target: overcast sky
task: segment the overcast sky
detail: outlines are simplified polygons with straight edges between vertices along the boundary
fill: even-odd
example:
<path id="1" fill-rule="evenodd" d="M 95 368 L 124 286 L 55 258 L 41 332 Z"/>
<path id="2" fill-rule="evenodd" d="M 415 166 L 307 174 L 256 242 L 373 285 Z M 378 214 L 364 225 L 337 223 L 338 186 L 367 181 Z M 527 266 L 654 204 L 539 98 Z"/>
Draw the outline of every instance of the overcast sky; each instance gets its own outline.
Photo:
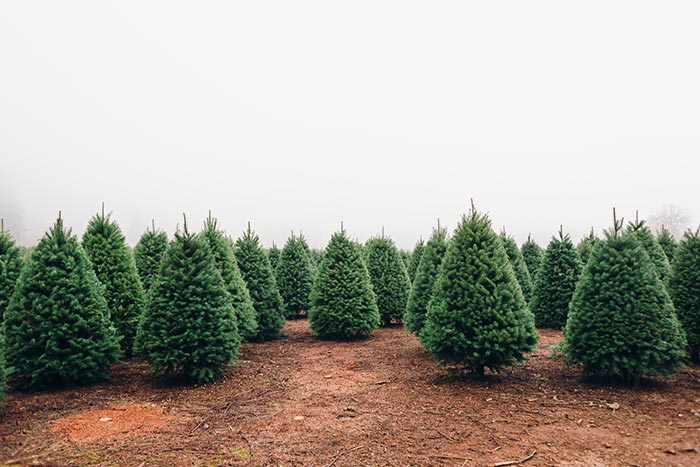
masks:
<path id="1" fill-rule="evenodd" d="M 343 220 L 348 233 L 362 240 L 384 229 L 403 248 L 411 248 L 420 234 L 426 239 L 437 219 L 452 229 L 473 196 L 478 210 L 488 211 L 497 230 L 504 226 L 522 243 L 529 231 L 543 245 L 561 224 L 576 240 L 593 226 L 599 232 L 611 224 L 613 205 L 625 216 L 647 216 L 669 203 L 687 210 L 694 224 L 700 216 L 700 4 L 696 2 L 589 1 L 585 2 L 422 2 L 372 1 L 143 2 L 5 1 L 0 8 L 0 215 L 24 244 L 35 243 L 62 209 L 64 220 L 80 235 L 103 200 L 133 245 L 152 219 L 171 234 L 186 211 L 191 229 L 198 230 L 210 208 L 230 235 L 238 236 L 249 219 L 265 244 L 283 243 L 291 230 L 302 231 L 312 245 L 323 246 Z"/>

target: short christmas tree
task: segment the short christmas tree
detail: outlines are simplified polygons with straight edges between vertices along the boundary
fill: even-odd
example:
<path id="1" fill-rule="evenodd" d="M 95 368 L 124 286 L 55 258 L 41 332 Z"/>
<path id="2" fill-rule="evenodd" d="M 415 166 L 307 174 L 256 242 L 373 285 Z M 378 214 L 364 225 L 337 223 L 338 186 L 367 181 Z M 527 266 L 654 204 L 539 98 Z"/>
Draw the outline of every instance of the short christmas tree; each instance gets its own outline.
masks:
<path id="1" fill-rule="evenodd" d="M 641 244 L 649 256 L 655 269 L 661 280 L 665 285 L 670 275 L 670 264 L 666 255 L 649 228 L 644 221 L 637 218 L 635 221 L 630 223 L 627 228 L 627 232 L 633 234 Z"/>
<path id="2" fill-rule="evenodd" d="M 505 229 L 501 233 L 500 237 L 507 255 L 513 267 L 516 277 L 525 297 L 526 301 L 530 301 L 533 290 L 532 280 L 527 266 L 514 238 L 506 234 Z"/>
<path id="3" fill-rule="evenodd" d="M 120 354 L 119 342 L 114 328 L 108 318 L 109 312 L 102 288 L 84 250 L 74 235 L 63 228 L 63 221 L 59 215 L 58 220 L 39 242 L 21 273 L 16 288 L 5 313 L 6 360 L 12 371 L 12 381 L 18 388 L 35 390 L 48 387 L 87 384 L 106 378 L 111 364 L 117 361 Z"/>
<path id="4" fill-rule="evenodd" d="M 530 308 L 534 315 L 537 327 L 552 329 L 562 329 L 566 323 L 570 302 L 580 276 L 582 268 L 581 262 L 577 252 L 568 234 L 564 235 L 561 229 L 558 237 L 554 236 L 547 247 L 543 261 L 535 281 L 535 287 L 532 300 L 530 302 Z"/>
<path id="5" fill-rule="evenodd" d="M 22 254 L 21 250 L 15 243 L 9 233 L 4 230 L 4 223 L 0 218 L 0 327 L 2 324 L 4 312 L 8 304 L 13 292 L 22 267 Z"/>
<path id="6" fill-rule="evenodd" d="M 587 263 L 589 258 L 592 251 L 600 240 L 595 234 L 592 227 L 590 233 L 582 238 L 576 247 L 578 253 L 583 267 Z"/>
<path id="7" fill-rule="evenodd" d="M 325 250 L 323 259 L 319 266 L 312 290 L 311 301 L 308 317 L 313 334 L 320 338 L 329 339 L 350 338 L 368 335 L 379 326 L 380 317 L 367 269 L 357 245 L 349 239 L 341 227 L 341 231 L 334 234 Z"/>
<path id="8" fill-rule="evenodd" d="M 152 229 L 145 232 L 140 238 L 134 249 L 134 254 L 135 262 L 145 293 L 150 289 L 154 280 L 158 274 L 162 258 L 168 246 L 168 238 L 166 233 L 161 230 L 156 230 L 155 225 L 152 225 Z"/>
<path id="9" fill-rule="evenodd" d="M 373 238 L 366 243 L 365 252 L 365 259 L 371 282 L 376 298 L 378 308 L 380 313 L 382 325 L 388 325 L 393 321 L 401 322 L 406 306 L 411 285 L 407 272 L 398 250 L 392 240 L 382 234 L 382 236 Z"/>
<path id="10" fill-rule="evenodd" d="M 534 241 L 528 233 L 528 238 L 521 246 L 521 252 L 531 278 L 534 292 L 534 283 L 535 279 L 544 257 L 544 250 Z"/>
<path id="11" fill-rule="evenodd" d="M 407 267 L 407 270 L 411 284 L 412 284 L 415 278 L 416 272 L 419 265 L 422 257 L 424 253 L 425 245 L 422 237 L 416 244 L 413 250 L 410 255 L 410 260 Z"/>
<path id="12" fill-rule="evenodd" d="M 675 251 L 671 274 L 668 287 L 677 315 L 683 326 L 687 337 L 689 355 L 694 362 L 700 362 L 700 232 L 686 232 Z"/>
<path id="13" fill-rule="evenodd" d="M 493 230 L 488 216 L 477 213 L 473 207 L 469 216 L 463 216 L 452 237 L 443 260 L 424 326 L 419 336 L 424 347 L 434 353 L 443 365 L 461 365 L 475 374 L 483 375 L 485 367 L 496 368 L 523 360 L 523 353 L 533 349 L 538 339 L 532 314 L 528 310 L 523 294 L 499 237 Z"/>
<path id="14" fill-rule="evenodd" d="M 276 271 L 278 264 L 279 259 L 281 254 L 281 250 L 277 247 L 275 243 L 273 242 L 272 246 L 267 252 L 268 258 L 273 271 Z"/>
<path id="15" fill-rule="evenodd" d="M 310 295 L 314 277 L 313 271 L 309 255 L 309 249 L 303 236 L 296 237 L 293 233 L 281 251 L 276 272 L 276 281 L 281 295 L 285 310 L 285 315 L 287 319 L 295 318 L 301 316 L 303 312 L 307 312 L 310 306 Z"/>
<path id="16" fill-rule="evenodd" d="M 659 245 L 665 253 L 669 263 L 673 263 L 675 251 L 677 247 L 677 243 L 675 239 L 671 233 L 663 224 L 658 232 L 656 238 Z"/>

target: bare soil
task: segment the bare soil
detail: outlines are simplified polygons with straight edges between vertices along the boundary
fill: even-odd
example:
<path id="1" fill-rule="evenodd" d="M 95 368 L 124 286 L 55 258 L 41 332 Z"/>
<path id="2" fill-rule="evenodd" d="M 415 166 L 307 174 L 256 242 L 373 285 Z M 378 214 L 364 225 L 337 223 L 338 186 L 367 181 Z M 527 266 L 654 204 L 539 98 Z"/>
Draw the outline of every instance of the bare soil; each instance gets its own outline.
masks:
<path id="1" fill-rule="evenodd" d="M 420 346 L 417 339 L 398 326 L 377 330 L 370 339 L 350 342 L 326 342 L 312 338 L 306 320 L 288 322 L 285 338 L 266 343 L 244 345 L 239 361 L 217 382 L 205 386 L 167 385 L 150 376 L 145 362 L 133 361 L 114 366 L 112 380 L 97 385 L 32 394 L 10 393 L 0 417 L 0 465 L 259 466 L 489 466 L 499 462 L 524 460 L 523 466 L 700 466 L 700 368 L 684 368 L 675 379 L 653 379 L 639 387 L 607 386 L 582 381 L 576 368 L 565 369 L 551 354 L 551 345 L 561 340 L 560 332 L 540 331 L 541 343 L 527 361 L 481 380 L 451 378 Z"/>

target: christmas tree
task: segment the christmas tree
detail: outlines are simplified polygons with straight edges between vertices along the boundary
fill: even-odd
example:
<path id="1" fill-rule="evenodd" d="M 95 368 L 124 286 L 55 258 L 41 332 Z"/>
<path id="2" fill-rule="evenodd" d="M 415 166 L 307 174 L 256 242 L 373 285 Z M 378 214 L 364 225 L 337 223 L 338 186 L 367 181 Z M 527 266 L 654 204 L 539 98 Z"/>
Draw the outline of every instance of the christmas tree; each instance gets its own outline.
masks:
<path id="1" fill-rule="evenodd" d="M 152 230 L 147 230 L 140 238 L 134 249 L 134 254 L 135 262 L 145 293 L 150 289 L 154 280 L 157 276 L 162 258 L 168 246 L 168 238 L 166 233 L 161 230 L 156 230 L 155 225 L 152 225 Z"/>
<path id="2" fill-rule="evenodd" d="M 267 253 L 269 260 L 271 266 L 273 271 L 276 271 L 281 253 L 280 249 L 278 248 L 274 242 L 273 242 L 272 246 L 268 251 Z"/>
<path id="3" fill-rule="evenodd" d="M 310 308 L 310 295 L 314 277 L 309 254 L 309 249 L 303 236 L 295 237 L 293 233 L 281 251 L 276 272 L 276 279 L 285 309 L 285 315 L 287 319 L 298 317 Z"/>
<path id="4" fill-rule="evenodd" d="M 516 277 L 521 288 L 526 301 L 530 301 L 533 290 L 532 280 L 528 269 L 523 257 L 514 239 L 506 234 L 505 229 L 501 233 L 500 237 L 507 255 L 513 267 Z"/>
<path id="5" fill-rule="evenodd" d="M 669 282 L 669 290 L 677 315 L 683 326 L 687 336 L 689 355 L 694 362 L 700 362 L 700 232 L 686 232 L 675 251 L 671 274 Z"/>
<path id="6" fill-rule="evenodd" d="M 635 222 L 631 222 L 627 227 L 627 231 L 635 236 L 650 257 L 655 270 L 664 284 L 666 283 L 670 274 L 670 263 L 665 253 L 646 224 L 643 220 L 636 219 Z"/>
<path id="7" fill-rule="evenodd" d="M 594 232 L 592 227 L 589 234 L 581 239 L 581 241 L 577 244 L 576 248 L 583 266 L 587 263 L 589 258 L 592 251 L 600 240 Z"/>
<path id="8" fill-rule="evenodd" d="M 443 365 L 461 365 L 479 375 L 483 375 L 485 367 L 496 368 L 523 360 L 523 353 L 533 349 L 538 339 L 532 314 L 528 310 L 523 294 L 499 237 L 493 230 L 488 216 L 477 213 L 473 207 L 471 213 L 463 217 L 455 231 L 444 256 L 424 326 L 419 336 L 424 347 L 433 352 Z"/>
<path id="9" fill-rule="evenodd" d="M 366 244 L 365 256 L 367 269 L 369 273 L 373 290 L 376 296 L 377 305 L 380 313 L 382 325 L 388 325 L 394 320 L 400 322 L 403 317 L 411 287 L 409 278 L 399 253 L 392 240 L 383 235 L 370 239 Z"/>
<path id="10" fill-rule="evenodd" d="M 15 243 L 9 234 L 4 229 L 4 223 L 0 218 L 0 325 L 2 324 L 4 312 L 8 304 L 13 292 L 22 267 L 22 254 L 21 250 Z"/>
<path id="11" fill-rule="evenodd" d="M 368 335 L 380 324 L 380 317 L 376 302 L 376 298 L 371 286 L 369 274 L 360 252 L 355 243 L 350 240 L 342 229 L 334 234 L 325 250 L 323 260 L 319 266 L 312 290 L 310 308 L 308 314 L 311 329 L 314 335 L 321 338 L 349 338 Z"/>
<path id="12" fill-rule="evenodd" d="M 6 389 L 6 364 L 4 354 L 5 356 L 5 345 L 4 336 L 3 332 L 0 332 L 0 408 L 4 407 L 1 401 L 4 397 Z"/>
<path id="13" fill-rule="evenodd" d="M 416 244 L 413 251 L 410 255 L 410 260 L 407 267 L 407 270 L 411 284 L 412 284 L 415 278 L 416 272 L 419 265 L 424 252 L 425 245 L 422 237 Z"/>
<path id="14" fill-rule="evenodd" d="M 677 243 L 670 231 L 666 227 L 662 225 L 661 229 L 657 232 L 657 242 L 664 252 L 669 262 L 672 263 L 674 259 L 674 254 L 677 247 Z"/>
<path id="15" fill-rule="evenodd" d="M 534 293 L 534 283 L 535 279 L 544 257 L 544 251 L 536 242 L 532 240 L 530 235 L 528 234 L 528 240 L 521 245 L 521 253 L 530 275 Z"/>
<path id="16" fill-rule="evenodd" d="M 19 388 L 35 390 L 54 386 L 86 384 L 108 377 L 110 365 L 118 360 L 120 353 L 118 338 L 108 318 L 109 313 L 102 287 L 95 274 L 84 250 L 74 235 L 63 228 L 63 221 L 59 215 L 58 220 L 39 242 L 21 273 L 16 288 L 5 313 L 6 361 L 12 372 L 13 383 Z"/>

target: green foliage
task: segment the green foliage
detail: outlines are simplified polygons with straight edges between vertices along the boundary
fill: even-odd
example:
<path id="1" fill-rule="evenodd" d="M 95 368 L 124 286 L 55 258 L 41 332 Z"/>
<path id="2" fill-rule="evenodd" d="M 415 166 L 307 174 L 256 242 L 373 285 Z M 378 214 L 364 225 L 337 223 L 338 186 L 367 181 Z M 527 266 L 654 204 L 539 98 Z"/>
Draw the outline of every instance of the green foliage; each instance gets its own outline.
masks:
<path id="1" fill-rule="evenodd" d="M 564 355 L 570 363 L 583 363 L 585 375 L 592 376 L 621 378 L 635 383 L 644 375 L 671 374 L 675 368 L 683 362 L 685 338 L 671 301 L 649 257 L 634 234 L 620 234 L 621 224 L 616 221 L 616 227 L 594 249 L 584 269 L 571 303 L 569 315 L 565 331 Z"/>
<path id="2" fill-rule="evenodd" d="M 161 230 L 156 230 L 154 226 L 152 230 L 147 230 L 140 238 L 134 249 L 134 253 L 135 263 L 145 292 L 149 291 L 158 274 L 162 258 L 168 246 L 168 238 L 166 233 Z"/>
<path id="3" fill-rule="evenodd" d="M 398 251 L 401 260 L 407 270 L 410 266 L 412 256 L 411 252 L 402 249 Z M 366 254 L 364 246 L 361 245 L 360 247 L 363 254 Z"/>
<path id="4" fill-rule="evenodd" d="M 416 272 L 416 276 L 413 282 L 412 288 L 410 293 L 404 318 L 404 324 L 407 330 L 414 333 L 419 334 L 423 327 L 425 320 L 429 303 L 432 297 L 435 283 L 443 257 L 447 248 L 447 230 L 439 227 L 434 230 L 423 251 L 422 258 Z"/>
<path id="5" fill-rule="evenodd" d="M 544 251 L 536 242 L 531 239 L 529 234 L 527 241 L 522 244 L 521 249 L 521 253 L 531 278 L 533 291 L 534 293 L 534 282 L 544 257 Z"/>
<path id="6" fill-rule="evenodd" d="M 372 289 L 369 275 L 361 254 L 356 245 L 341 231 L 333 235 L 326 249 L 312 288 L 311 305 L 308 314 L 311 329 L 314 335 L 321 338 L 348 338 L 368 335 L 381 323 L 375 295 Z"/>
<path id="7" fill-rule="evenodd" d="M 537 327 L 552 329 L 562 329 L 566 323 L 570 302 L 580 276 L 582 268 L 581 262 L 577 252 L 569 236 L 560 231 L 559 238 L 553 236 L 547 248 L 535 282 L 535 289 L 530 304 L 530 308 L 534 315 Z"/>
<path id="8" fill-rule="evenodd" d="M 662 225 L 662 226 L 658 233 L 656 238 L 659 245 L 664 252 L 670 264 L 673 264 L 675 251 L 677 247 L 677 243 L 670 231 L 666 227 Z"/>
<path id="9" fill-rule="evenodd" d="M 268 258 L 273 272 L 276 271 L 281 253 L 281 250 L 276 246 L 273 241 L 272 247 L 267 251 Z"/>
<path id="10" fill-rule="evenodd" d="M 587 263 L 589 258 L 592 251 L 600 240 L 594 233 L 593 229 L 591 229 L 590 233 L 586 236 L 582 238 L 576 247 L 578 253 L 583 267 Z"/>
<path id="11" fill-rule="evenodd" d="M 650 258 L 655 270 L 664 284 L 666 283 L 670 275 L 670 263 L 665 253 L 644 221 L 630 222 L 627 228 L 627 232 L 633 234 L 641 244 Z"/>
<path id="12" fill-rule="evenodd" d="M 513 237 L 507 235 L 505 231 L 502 231 L 500 237 L 507 255 L 513 267 L 516 277 L 521 288 L 526 301 L 529 301 L 533 292 L 533 283 L 529 271 L 522 255 Z"/>
<path id="13" fill-rule="evenodd" d="M 247 231 L 235 243 L 234 252 L 244 280 L 248 288 L 256 313 L 256 317 L 258 324 L 258 333 L 254 340 L 262 341 L 279 337 L 285 322 L 282 298 L 277 288 L 273 270 L 269 258 L 260 244 L 258 235 L 251 231 L 249 224 Z"/>
<path id="14" fill-rule="evenodd" d="M 12 380 L 17 387 L 25 389 L 39 389 L 53 386 L 87 384 L 107 377 L 110 365 L 118 360 L 120 352 L 118 338 L 108 319 L 108 307 L 100 284 L 82 247 L 75 236 L 64 229 L 61 217 L 40 241 L 20 275 L 16 288 L 5 314 L 6 357 Z"/>
<path id="15" fill-rule="evenodd" d="M 205 383 L 214 380 L 222 371 L 225 365 L 233 360 L 239 348 L 240 338 L 230 296 L 227 292 L 208 243 L 204 238 L 188 233 L 186 223 L 183 232 L 176 232 L 163 258 L 159 273 L 151 288 L 147 308 L 139 327 L 136 346 L 136 351 L 148 359 L 153 373 L 169 377 L 183 377 L 198 383 Z"/>
<path id="16" fill-rule="evenodd" d="M 0 331 L 0 408 L 2 408 L 3 404 L 1 401 L 5 394 L 6 388 L 6 373 L 5 350 L 5 344 L 4 333 Z"/>
<path id="17" fill-rule="evenodd" d="M 13 292 L 22 267 L 22 251 L 15 243 L 8 232 L 0 230 L 0 325 L 2 324 L 4 312 L 8 304 Z"/>
<path id="18" fill-rule="evenodd" d="M 409 277 L 410 282 L 413 283 L 416 273 L 418 267 L 425 250 L 425 244 L 421 237 L 416 244 L 413 251 L 410 255 L 410 261 L 407 266 L 407 270 Z"/>
<path id="19" fill-rule="evenodd" d="M 310 296 L 314 275 L 309 255 L 309 248 L 303 236 L 296 237 L 292 235 L 286 243 L 281 252 L 276 272 L 276 281 L 283 301 L 286 318 L 294 318 L 300 316 L 302 312 L 308 311 L 310 304 Z"/>
<path id="20" fill-rule="evenodd" d="M 324 255 L 324 250 L 314 249 L 310 249 L 309 251 L 309 255 L 312 265 L 314 271 L 314 275 L 320 265 Z"/>
<path id="21" fill-rule="evenodd" d="M 237 263 L 233 250 L 233 245 L 217 227 L 217 220 L 209 216 L 205 222 L 204 229 L 201 234 L 208 244 L 212 252 L 216 267 L 221 275 L 226 289 L 230 297 L 234 315 L 236 319 L 239 335 L 243 341 L 250 341 L 256 338 L 258 331 L 258 326 L 254 306 L 248 290 Z"/>
<path id="22" fill-rule="evenodd" d="M 383 236 L 372 238 L 366 243 L 365 252 L 366 265 L 370 278 L 373 290 L 376 296 L 377 305 L 380 313 L 382 325 L 388 325 L 394 320 L 401 322 L 406 307 L 411 286 L 409 278 L 399 253 L 392 240 Z"/>
<path id="23" fill-rule="evenodd" d="M 669 290 L 677 315 L 683 326 L 687 336 L 689 355 L 693 361 L 700 362 L 700 234 L 696 232 L 686 232 L 675 252 L 669 284 Z"/>
<path id="24" fill-rule="evenodd" d="M 424 347 L 433 352 L 442 364 L 462 365 L 473 372 L 483 375 L 485 367 L 495 368 L 523 360 L 523 353 L 533 349 L 538 339 L 532 314 L 528 310 L 525 300 L 505 251 L 487 216 L 474 211 L 467 216 L 463 216 L 449 244 L 442 263 L 424 326 L 419 336 Z"/>
<path id="25" fill-rule="evenodd" d="M 125 355 L 130 356 L 132 349 L 137 326 L 145 306 L 145 299 L 143 289 L 138 275 L 133 256 L 127 246 L 126 241 L 117 223 L 111 220 L 109 215 L 105 216 L 104 209 L 101 214 L 96 215 L 91 219 L 83 236 L 82 243 L 97 276 L 104 289 L 104 294 L 108 307 L 111 321 L 114 325 L 121 340 L 121 346 Z"/>

